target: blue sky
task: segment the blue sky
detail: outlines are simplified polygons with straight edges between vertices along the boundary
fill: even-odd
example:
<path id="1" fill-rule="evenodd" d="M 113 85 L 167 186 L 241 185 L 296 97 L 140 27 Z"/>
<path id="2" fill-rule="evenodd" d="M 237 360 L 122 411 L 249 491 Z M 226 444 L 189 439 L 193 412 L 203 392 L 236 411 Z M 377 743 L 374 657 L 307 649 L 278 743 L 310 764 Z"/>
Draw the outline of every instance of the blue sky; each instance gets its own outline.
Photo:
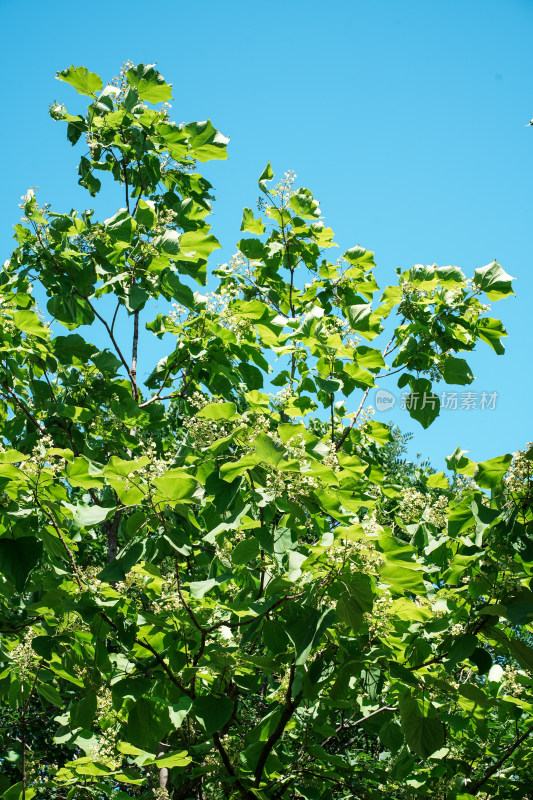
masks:
<path id="1" fill-rule="evenodd" d="M 476 461 L 517 449 L 533 438 L 530 422 L 533 387 L 531 348 L 533 286 L 531 220 L 533 129 L 526 126 L 533 114 L 533 77 L 530 64 L 533 12 L 532 0 L 480 0 L 330 1 L 271 0 L 268 4 L 205 1 L 201 4 L 162 0 L 153 5 L 135 0 L 122 5 L 94 0 L 89 4 L 0 0 L 3 124 L 0 128 L 0 147 L 3 156 L 0 243 L 0 257 L 5 260 L 12 248 L 12 225 L 19 221 L 19 199 L 29 186 L 39 185 L 38 199 L 60 210 L 94 205 L 87 193 L 76 185 L 75 167 L 80 156 L 65 139 L 65 128 L 48 118 L 48 104 L 55 98 L 74 110 L 83 106 L 72 90 L 54 79 L 55 72 L 71 64 L 84 65 L 109 81 L 124 60 L 154 62 L 174 86 L 173 117 L 178 122 L 209 118 L 231 139 L 229 161 L 205 165 L 203 172 L 215 186 L 216 202 L 212 228 L 224 247 L 213 254 L 213 263 L 229 258 L 238 239 L 242 207 L 255 205 L 258 177 L 268 159 L 279 177 L 287 168 L 297 171 L 297 184 L 311 187 L 343 250 L 357 243 L 375 251 L 378 283 L 383 286 L 393 281 L 396 267 L 407 268 L 416 263 L 458 264 L 468 274 L 496 258 L 516 279 L 516 297 L 492 305 L 508 329 L 507 355 L 498 357 L 485 344 L 469 360 L 477 379 L 469 391 L 498 393 L 496 409 L 445 410 L 426 432 L 397 405 L 393 413 L 377 413 L 378 420 L 394 419 L 404 431 L 413 431 L 410 454 L 423 453 L 438 469 L 458 444 Z M 106 216 L 114 212 L 123 199 L 105 193 L 99 207 Z"/>

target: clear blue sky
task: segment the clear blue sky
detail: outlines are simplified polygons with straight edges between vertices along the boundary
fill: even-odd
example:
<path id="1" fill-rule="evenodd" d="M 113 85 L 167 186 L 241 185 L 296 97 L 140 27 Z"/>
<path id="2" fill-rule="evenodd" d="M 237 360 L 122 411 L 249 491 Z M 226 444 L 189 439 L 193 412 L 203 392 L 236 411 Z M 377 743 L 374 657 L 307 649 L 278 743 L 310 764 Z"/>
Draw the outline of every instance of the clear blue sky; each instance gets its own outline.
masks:
<path id="1" fill-rule="evenodd" d="M 73 110 L 80 106 L 72 89 L 54 79 L 55 72 L 71 64 L 84 65 L 109 80 L 125 60 L 153 62 L 174 86 L 173 116 L 177 122 L 210 118 L 230 139 L 230 161 L 206 165 L 203 171 L 217 189 L 213 227 L 225 250 L 213 254 L 219 262 L 232 253 L 239 234 L 242 207 L 256 202 L 258 174 L 269 159 L 277 175 L 294 168 L 300 185 L 309 186 L 320 200 L 325 219 L 343 249 L 357 243 L 375 251 L 378 281 L 382 287 L 393 280 L 395 268 L 419 263 L 458 264 L 468 275 L 495 258 L 516 278 L 516 297 L 493 305 L 494 315 L 502 318 L 509 332 L 506 355 L 498 357 L 484 344 L 469 361 L 477 378 L 470 391 L 499 392 L 496 410 L 445 411 L 426 432 L 398 408 L 392 416 L 404 430 L 415 433 L 410 453 L 422 452 L 440 469 L 446 456 L 459 444 L 477 461 L 522 447 L 533 436 L 530 407 L 533 400 L 532 333 L 532 184 L 533 128 L 525 127 L 533 114 L 533 81 L 531 58 L 533 3 L 529 0 L 403 0 L 361 0 L 241 2 L 131 2 L 118 4 L 97 0 L 87 3 L 0 0 L 3 123 L 0 127 L 2 174 L 0 257 L 4 260 L 12 249 L 11 228 L 20 215 L 19 198 L 29 186 L 38 185 L 40 202 L 49 201 L 55 210 L 92 206 L 90 196 L 76 185 L 75 167 L 79 157 L 66 140 L 64 127 L 48 118 L 48 103 L 57 98 Z M 122 202 L 105 195 L 103 210 L 112 213 Z M 385 422 L 391 414 L 376 415 Z"/>

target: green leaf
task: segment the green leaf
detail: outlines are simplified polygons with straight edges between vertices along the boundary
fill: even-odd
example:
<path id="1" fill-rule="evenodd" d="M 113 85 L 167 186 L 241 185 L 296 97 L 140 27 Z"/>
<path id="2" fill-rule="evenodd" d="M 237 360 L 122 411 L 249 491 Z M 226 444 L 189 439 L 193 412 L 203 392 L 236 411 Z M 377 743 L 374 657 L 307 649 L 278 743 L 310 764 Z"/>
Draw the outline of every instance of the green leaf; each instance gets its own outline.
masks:
<path id="1" fill-rule="evenodd" d="M 374 420 L 370 420 L 365 424 L 364 431 L 366 436 L 380 444 L 384 444 L 392 441 L 392 434 L 389 426 Z"/>
<path id="2" fill-rule="evenodd" d="M 509 643 L 509 649 L 511 654 L 518 662 L 523 669 L 527 670 L 531 673 L 533 673 L 533 649 L 524 642 L 512 638 Z"/>
<path id="3" fill-rule="evenodd" d="M 254 559 L 258 556 L 260 551 L 259 542 L 254 538 L 250 538 L 239 542 L 233 549 L 231 553 L 231 559 L 233 564 L 238 565 L 242 565 Z"/>
<path id="4" fill-rule="evenodd" d="M 322 612 L 310 607 L 300 607 L 292 605 L 289 617 L 285 625 L 285 631 L 293 644 L 295 649 L 296 659 L 296 665 L 304 665 L 313 647 L 318 644 L 323 632 L 333 623 L 335 615 L 331 609 Z"/>
<path id="5" fill-rule="evenodd" d="M 104 507 L 96 505 L 87 505 L 80 503 L 73 505 L 66 502 L 62 504 L 72 512 L 73 522 L 74 529 L 94 527 L 112 516 L 116 512 L 116 507 Z"/>
<path id="6" fill-rule="evenodd" d="M 477 637 L 472 634 L 464 634 L 452 638 L 450 646 L 446 654 L 446 668 L 450 671 L 458 664 L 471 656 L 477 647 L 478 641 Z"/>
<path id="7" fill-rule="evenodd" d="M 72 66 L 57 73 L 56 77 L 60 80 L 68 83 L 75 88 L 78 93 L 83 95 L 87 95 L 94 98 L 97 92 L 103 88 L 103 84 L 101 79 L 97 74 L 89 72 L 86 67 L 77 67 Z"/>
<path id="8" fill-rule="evenodd" d="M 503 354 L 505 351 L 505 346 L 500 342 L 501 337 L 507 336 L 506 330 L 503 324 L 500 320 L 492 318 L 481 318 L 478 322 L 478 334 L 479 338 L 491 346 L 497 354 Z"/>
<path id="9" fill-rule="evenodd" d="M 260 176 L 258 182 L 259 187 L 263 192 L 268 193 L 269 191 L 266 185 L 266 183 L 273 179 L 273 172 L 269 161 Z"/>
<path id="10" fill-rule="evenodd" d="M 440 472 L 429 475 L 427 479 L 427 487 L 448 490 L 449 488 L 449 482 L 444 473 L 445 472 Z"/>
<path id="11" fill-rule="evenodd" d="M 464 359 L 460 359 L 449 355 L 444 357 L 444 363 L 442 371 L 443 378 L 447 384 L 467 385 L 473 382 L 474 377 L 467 363 Z"/>
<path id="12" fill-rule="evenodd" d="M 259 239 L 253 238 L 246 238 L 239 241 L 237 245 L 238 249 L 249 259 L 254 260 L 261 260 L 265 258 L 267 251 L 266 247 Z"/>
<path id="13" fill-rule="evenodd" d="M 211 403 L 205 406 L 198 412 L 196 416 L 203 419 L 212 420 L 229 420 L 235 418 L 236 414 L 236 405 L 232 402 L 219 402 L 215 403 Z"/>
<path id="14" fill-rule="evenodd" d="M 222 134 L 222 133 L 215 129 L 210 120 L 190 123 L 182 129 L 188 135 L 193 157 L 202 163 L 213 159 L 227 159 L 227 145 L 230 139 Z"/>
<path id="15" fill-rule="evenodd" d="M 61 364 L 66 364 L 79 365 L 86 364 L 91 357 L 96 353 L 97 349 L 94 345 L 88 343 L 79 334 L 72 334 L 67 336 L 57 336 L 53 338 L 51 343 L 54 353 Z"/>
<path id="16" fill-rule="evenodd" d="M 52 317 L 63 323 L 68 329 L 73 329 L 82 325 L 90 325 L 94 319 L 94 313 L 85 299 L 74 294 L 67 294 L 63 295 L 55 295 L 47 302 L 47 309 Z"/>
<path id="17" fill-rule="evenodd" d="M 211 253 L 216 249 L 220 249 L 221 246 L 216 237 L 201 230 L 184 232 L 179 239 L 180 259 L 187 258 L 198 258 L 207 259 Z"/>
<path id="18" fill-rule="evenodd" d="M 411 417 L 417 420 L 421 424 L 423 428 L 428 428 L 440 413 L 440 402 L 439 398 L 432 390 L 432 386 L 430 381 L 424 378 L 415 378 L 410 375 L 402 375 L 410 385 L 411 391 L 405 399 L 405 406 L 408 410 Z M 399 380 L 398 385 L 406 385 Z"/>
<path id="19" fill-rule="evenodd" d="M 374 259 L 374 253 L 371 251 L 359 246 L 351 248 L 345 252 L 343 257 L 353 266 L 362 267 L 365 271 L 371 269 L 376 266 Z"/>
<path id="20" fill-rule="evenodd" d="M 178 469 L 167 470 L 165 474 L 155 479 L 154 484 L 162 495 L 172 501 L 182 500 L 192 498 L 198 486 L 197 481 L 182 470 Z"/>
<path id="21" fill-rule="evenodd" d="M 144 750 L 151 752 L 157 752 L 158 745 L 171 728 L 171 724 L 167 706 L 161 702 L 145 697 L 140 697 L 129 710 L 126 728 L 126 739 L 132 744 Z"/>
<path id="22" fill-rule="evenodd" d="M 104 221 L 104 226 L 112 241 L 115 242 L 129 244 L 131 243 L 136 230 L 136 222 L 130 215 L 127 209 L 123 208 L 111 217 Z"/>
<path id="23" fill-rule="evenodd" d="M 177 767 L 183 767 L 191 763 L 192 759 L 187 753 L 187 751 L 175 751 L 177 752 L 169 753 L 161 758 L 157 758 L 154 763 L 159 769 Z"/>
<path id="24" fill-rule="evenodd" d="M 409 690 L 399 698 L 399 706 L 401 721 L 401 727 L 408 745 L 416 754 L 425 759 L 444 746 L 444 731 L 443 726 L 437 719 L 426 716 L 421 712 L 417 701 Z"/>
<path id="25" fill-rule="evenodd" d="M 8 580 L 12 582 L 18 592 L 22 592 L 30 574 L 40 561 L 43 553 L 43 542 L 35 538 L 26 536 L 16 539 L 6 538 L 0 539 L 0 571 Z"/>
<path id="26" fill-rule="evenodd" d="M 210 578 L 202 581 L 194 581 L 189 584 L 189 589 L 191 596 L 197 599 L 202 599 L 208 591 L 209 591 L 217 585 L 217 580 L 214 578 Z"/>
<path id="27" fill-rule="evenodd" d="M 261 218 L 257 219 L 254 217 L 253 212 L 250 208 L 243 208 L 243 215 L 240 230 L 244 232 L 250 232 L 256 234 L 262 234 L 265 230 L 265 226 L 262 222 Z"/>
<path id="28" fill-rule="evenodd" d="M 193 702 L 191 713 L 194 715 L 208 734 L 212 734 L 218 731 L 227 723 L 231 716 L 233 711 L 233 702 L 226 696 L 204 695 L 196 698 Z"/>
<path id="29" fill-rule="evenodd" d="M 140 100 L 152 103 L 166 102 L 171 99 L 171 85 L 167 84 L 161 74 L 156 70 L 152 64 L 145 65 L 141 64 L 128 70 L 126 77 L 128 84 L 136 88 Z"/>
<path id="30" fill-rule="evenodd" d="M 391 719 L 382 725 L 379 730 L 378 735 L 381 742 L 386 749 L 395 754 L 400 749 L 404 742 L 404 736 L 400 725 Z"/>
<path id="31" fill-rule="evenodd" d="M 362 574 L 355 574 L 342 581 L 343 594 L 338 601 L 336 607 L 336 616 L 350 625 L 354 633 L 357 633 L 362 623 L 364 613 L 368 613 L 372 611 L 373 605 L 373 595 L 371 583 L 369 576 Z"/>
<path id="32" fill-rule="evenodd" d="M 24 782 L 20 782 L 13 785 L 8 790 L 3 793 L 2 798 L 5 800 L 22 800 L 23 797 L 26 800 L 30 800 L 35 796 L 36 792 L 33 788 L 27 786 L 24 792 Z"/>
<path id="33" fill-rule="evenodd" d="M 13 315 L 13 320 L 16 327 L 26 333 L 44 339 L 48 339 L 50 335 L 49 329 L 43 325 L 36 313 L 30 310 L 15 311 Z"/>
<path id="34" fill-rule="evenodd" d="M 157 219 L 155 205 L 152 201 L 140 198 L 137 209 L 135 213 L 135 219 L 137 223 L 151 230 L 156 224 Z"/>
<path id="35" fill-rule="evenodd" d="M 310 190 L 302 188 L 295 194 L 291 195 L 289 202 L 290 207 L 297 215 L 303 219 L 315 219 L 319 218 L 321 213 L 318 202 L 316 200 L 313 196 Z"/>
<path id="36" fill-rule="evenodd" d="M 476 482 L 483 488 L 494 488 L 499 484 L 503 476 L 508 470 L 512 461 L 512 454 L 506 454 L 501 456 L 478 463 L 475 469 L 473 477 Z"/>
<path id="37" fill-rule="evenodd" d="M 506 273 L 497 261 L 493 262 L 481 268 L 476 269 L 474 273 L 474 283 L 487 294 L 488 298 L 492 300 L 497 300 L 514 293 L 511 284 L 513 277 Z"/>
<path id="38" fill-rule="evenodd" d="M 90 728 L 92 722 L 97 710 L 97 695 L 94 689 L 89 689 L 86 694 L 82 699 L 75 702 L 70 712 L 70 721 L 72 729 L 81 728 Z"/>
<path id="39" fill-rule="evenodd" d="M 284 447 L 275 442 L 269 437 L 261 432 L 254 441 L 254 449 L 260 463 L 262 462 L 274 467 L 278 466 L 283 456 L 284 451 Z"/>

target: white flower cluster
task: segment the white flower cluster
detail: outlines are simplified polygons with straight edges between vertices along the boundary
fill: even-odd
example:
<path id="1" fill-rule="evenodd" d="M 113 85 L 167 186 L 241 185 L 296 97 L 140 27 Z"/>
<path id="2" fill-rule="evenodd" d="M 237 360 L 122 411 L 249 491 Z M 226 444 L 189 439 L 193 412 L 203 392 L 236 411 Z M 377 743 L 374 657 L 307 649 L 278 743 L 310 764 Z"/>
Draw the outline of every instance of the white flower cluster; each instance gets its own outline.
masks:
<path id="1" fill-rule="evenodd" d="M 19 468 L 31 481 L 38 481 L 41 474 L 45 469 L 49 476 L 58 476 L 63 472 L 65 464 L 64 457 L 55 454 L 51 455 L 48 451 L 55 446 L 51 437 L 47 434 L 43 434 L 33 448 L 28 459 L 19 463 Z"/>
<path id="2" fill-rule="evenodd" d="M 150 486 L 154 479 L 163 475 L 169 468 L 173 459 L 169 459 L 167 453 L 167 458 L 159 458 L 157 454 L 157 447 L 153 442 L 149 442 L 144 445 L 144 450 L 143 455 L 147 456 L 151 461 L 138 472 L 141 479 L 145 479 Z"/>
<path id="3" fill-rule="evenodd" d="M 518 670 L 513 664 L 509 664 L 504 667 L 504 674 L 502 682 L 502 689 L 507 694 L 517 698 L 521 697 L 524 691 L 524 687 L 518 680 L 518 676 L 525 676 L 526 673 L 521 670 Z"/>
<path id="4" fill-rule="evenodd" d="M 76 590 L 79 594 L 79 592 L 88 590 L 97 593 L 103 583 L 96 577 L 101 571 L 101 567 L 95 566 L 88 566 L 84 568 L 78 568 L 83 584 L 84 584 L 81 590 L 78 586 Z"/>
<path id="5" fill-rule="evenodd" d="M 338 457 L 337 453 L 334 447 L 333 448 L 329 442 L 328 444 L 329 452 L 323 457 L 322 462 L 324 465 L 330 468 L 335 472 L 340 472 L 341 468 L 339 464 Z"/>
<path id="6" fill-rule="evenodd" d="M 518 451 L 513 454 L 513 459 L 510 467 L 504 478 L 504 483 L 507 490 L 511 495 L 515 501 L 533 493 L 533 462 L 526 457 L 529 450 L 533 447 L 533 442 L 527 443 L 527 449 Z"/>
<path id="7" fill-rule="evenodd" d="M 171 321 L 175 325 L 179 325 L 183 324 L 189 313 L 188 309 L 181 305 L 177 303 L 173 303 L 171 308 L 168 313 L 167 316 Z"/>
<path id="8" fill-rule="evenodd" d="M 115 584 L 115 590 L 120 593 L 123 594 L 127 593 L 128 589 L 134 587 L 138 587 L 142 585 L 142 577 L 137 573 L 133 570 L 130 570 L 125 576 L 123 581 L 120 581 Z"/>
<path id="9" fill-rule="evenodd" d="M 285 408 L 290 401 L 295 395 L 291 387 L 289 386 L 285 386 L 279 391 L 275 394 L 270 394 L 269 396 L 271 400 L 272 405 L 276 410 L 281 411 Z"/>
<path id="10" fill-rule="evenodd" d="M 308 493 L 318 488 L 318 481 L 313 477 L 297 472 L 284 472 L 268 470 L 265 481 L 265 487 L 269 492 L 275 496 L 284 496 L 293 501 L 297 501 L 299 495 Z"/>
<path id="11" fill-rule="evenodd" d="M 427 505 L 427 497 L 418 490 L 408 486 L 403 492 L 398 515 L 406 524 L 420 520 Z"/>
<path id="12" fill-rule="evenodd" d="M 375 509 L 373 509 L 370 514 L 366 516 L 361 520 L 361 524 L 364 529 L 367 536 L 374 537 L 379 536 L 383 529 L 379 523 L 377 519 L 377 513 Z"/>
<path id="13" fill-rule="evenodd" d="M 265 481 L 267 490 L 276 496 L 286 496 L 293 501 L 297 501 L 299 495 L 308 493 L 319 487 L 319 481 L 314 477 L 305 473 L 311 468 L 311 460 L 305 449 L 306 443 L 302 434 L 298 433 L 287 441 L 285 446 L 287 458 L 297 460 L 300 466 L 300 471 L 283 472 L 268 467 Z"/>
<path id="14" fill-rule="evenodd" d="M 435 525 L 436 527 L 441 528 L 445 527 L 447 521 L 448 501 L 445 495 L 440 495 L 434 499 L 430 496 L 424 494 L 413 487 L 409 487 L 404 490 L 398 513 L 399 517 L 407 524 L 414 522 L 418 522 L 424 519 Z"/>
<path id="15" fill-rule="evenodd" d="M 334 562 L 343 566 L 347 565 L 351 571 L 367 574 L 375 575 L 384 562 L 382 555 L 377 550 L 374 543 L 370 540 L 366 539 L 354 540 L 356 541 L 346 540 L 336 543 L 328 549 L 328 558 Z"/>
<path id="16" fill-rule="evenodd" d="M 270 190 L 271 196 L 277 198 L 278 202 L 277 205 L 288 209 L 290 197 L 295 193 L 293 189 L 294 182 L 297 176 L 293 170 L 289 170 L 284 173 L 282 180 L 276 184 L 274 188 Z"/>
<path id="17" fill-rule="evenodd" d="M 319 324 L 322 329 L 329 336 L 338 336 L 340 340 L 340 345 L 354 349 L 359 345 L 360 339 L 352 331 L 350 325 L 349 320 L 340 318 L 334 315 L 322 318 Z M 338 348 L 333 348 L 334 353 Z"/>
<path id="18" fill-rule="evenodd" d="M 194 448 L 201 450 L 205 450 L 216 441 L 230 435 L 235 427 L 235 423 L 222 420 L 203 419 L 196 416 L 188 417 L 183 420 L 183 426 L 187 432 L 191 443 Z M 223 400 L 218 401 L 223 403 Z"/>
<path id="19" fill-rule="evenodd" d="M 32 647 L 32 640 L 40 634 L 37 629 L 33 627 L 26 630 L 22 639 L 10 652 L 10 656 L 13 663 L 15 664 L 24 672 L 31 667 L 35 659 L 35 653 Z"/>
<path id="20" fill-rule="evenodd" d="M 389 590 L 385 590 L 374 601 L 372 612 L 368 612 L 364 614 L 364 618 L 369 627 L 369 635 L 371 639 L 379 637 L 386 637 L 390 631 L 391 615 L 391 607 L 394 600 Z"/>
<path id="21" fill-rule="evenodd" d="M 118 714 L 113 710 L 111 689 L 105 687 L 100 687 L 97 696 L 97 702 L 96 721 L 100 725 L 101 731 L 97 738 L 97 741 L 88 748 L 87 755 L 91 757 L 95 762 L 103 763 L 111 769 L 119 769 L 123 760 L 122 755 L 117 751 L 116 746 L 117 737 L 120 720 Z"/>
<path id="22" fill-rule="evenodd" d="M 451 635 L 455 637 L 455 636 L 459 636 L 465 633 L 465 628 L 464 624 L 460 623 L 455 623 L 451 626 L 450 631 Z"/>

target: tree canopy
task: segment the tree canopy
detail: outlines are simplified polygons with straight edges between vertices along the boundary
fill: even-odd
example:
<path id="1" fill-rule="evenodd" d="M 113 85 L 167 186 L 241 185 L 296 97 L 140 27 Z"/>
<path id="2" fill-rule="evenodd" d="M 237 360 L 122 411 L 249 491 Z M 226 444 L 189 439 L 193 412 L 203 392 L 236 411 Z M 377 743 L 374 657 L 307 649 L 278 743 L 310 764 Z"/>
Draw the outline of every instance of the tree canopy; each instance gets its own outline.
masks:
<path id="1" fill-rule="evenodd" d="M 78 166 L 79 182 L 94 197 L 106 178 L 117 188 L 118 211 L 100 222 L 92 211 L 53 211 L 29 190 L 23 199 L 23 221 L 15 227 L 16 249 L 0 271 L 2 312 L 0 379 L 0 735 L 0 792 L 6 800 L 168 798 L 172 800 L 349 800 L 353 798 L 531 798 L 533 559 L 532 446 L 476 464 L 458 448 L 448 459 L 450 475 L 404 461 L 399 431 L 375 419 L 367 403 L 370 390 L 393 382 L 407 393 L 410 415 L 425 428 L 439 416 L 438 382 L 467 387 L 474 379 L 464 355 L 481 341 L 501 356 L 505 329 L 486 304 L 512 294 L 511 278 L 496 261 L 468 277 L 456 266 L 420 266 L 398 270 L 396 283 L 379 290 L 373 252 L 357 244 L 340 253 L 315 197 L 288 172 L 277 185 L 269 163 L 260 175 L 258 208 L 245 207 L 235 256 L 208 272 L 208 258 L 220 245 L 209 225 L 213 187 L 197 172 L 198 162 L 227 158 L 227 139 L 208 121 L 176 125 L 169 117 L 170 86 L 153 66 L 127 64 L 109 85 L 83 67 L 69 67 L 56 76 L 88 100 L 86 115 L 74 115 L 55 102 L 50 115 L 66 123 L 68 141 L 86 143 Z M 168 355 L 147 369 L 148 336 L 165 340 Z M 154 318 L 154 299 L 169 309 Z M 35 297 L 46 298 L 46 315 L 39 310 Z"/>

